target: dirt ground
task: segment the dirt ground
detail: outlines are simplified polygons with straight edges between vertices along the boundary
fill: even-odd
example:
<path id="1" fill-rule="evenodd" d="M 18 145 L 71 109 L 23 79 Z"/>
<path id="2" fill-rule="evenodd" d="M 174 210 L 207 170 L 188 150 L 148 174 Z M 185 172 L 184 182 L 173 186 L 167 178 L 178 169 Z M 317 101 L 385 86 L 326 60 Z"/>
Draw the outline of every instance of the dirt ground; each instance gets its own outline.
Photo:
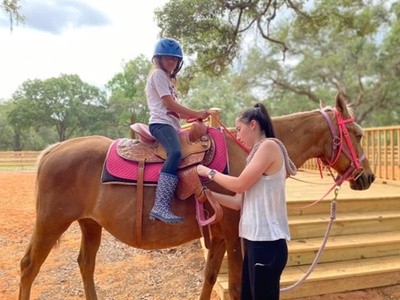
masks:
<path id="1" fill-rule="evenodd" d="M 204 257 L 199 241 L 194 241 L 175 248 L 160 250 L 148 251 L 132 248 L 116 240 L 108 233 L 104 232 L 101 246 L 98 254 L 95 275 L 96 286 L 99 299 L 198 299 L 201 290 L 204 267 Z M 0 300 L 17 299 L 19 280 L 19 264 L 31 236 L 34 224 L 35 212 L 34 187 L 35 183 L 35 172 L 0 172 Z M 43 265 L 33 285 L 31 299 L 71 300 L 78 299 L 84 299 L 84 292 L 78 266 L 76 260 L 78 255 L 80 240 L 80 233 L 79 226 L 74 223 L 62 237 L 60 245 L 52 250 L 49 256 Z M 306 298 L 301 300 L 379 300 L 400 299 L 400 287 L 395 285 L 390 287 Z M 214 292 L 211 299 L 218 300 L 218 296 Z"/>

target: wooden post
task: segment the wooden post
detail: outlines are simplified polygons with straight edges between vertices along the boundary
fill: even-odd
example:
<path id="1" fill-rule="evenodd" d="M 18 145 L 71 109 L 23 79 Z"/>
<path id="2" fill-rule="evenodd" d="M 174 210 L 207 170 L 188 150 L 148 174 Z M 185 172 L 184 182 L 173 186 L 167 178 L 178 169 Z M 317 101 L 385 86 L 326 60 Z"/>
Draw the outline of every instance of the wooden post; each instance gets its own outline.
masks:
<path id="1" fill-rule="evenodd" d="M 129 127 L 130 133 L 131 140 L 132 139 L 138 139 L 138 137 L 134 131 L 130 128 Z M 135 124 L 136 122 L 136 117 L 133 113 L 130 118 L 130 125 Z"/>
<path id="2" fill-rule="evenodd" d="M 210 119 L 209 124 L 210 127 L 218 127 L 220 125 L 218 121 L 217 122 L 217 118 L 220 119 L 220 117 L 222 109 L 218 108 L 211 108 L 210 111 L 213 111 L 215 113 L 215 117 L 214 115 L 210 115 Z"/>

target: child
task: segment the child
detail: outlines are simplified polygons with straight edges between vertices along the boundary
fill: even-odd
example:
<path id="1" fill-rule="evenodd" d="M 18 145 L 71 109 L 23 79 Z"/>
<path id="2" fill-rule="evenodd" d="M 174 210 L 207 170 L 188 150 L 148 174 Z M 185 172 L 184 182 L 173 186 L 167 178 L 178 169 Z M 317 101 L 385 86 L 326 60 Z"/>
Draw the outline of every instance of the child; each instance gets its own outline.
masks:
<path id="1" fill-rule="evenodd" d="M 148 76 L 146 87 L 146 92 L 147 102 L 150 112 L 149 129 L 151 133 L 166 151 L 167 157 L 161 171 L 156 191 L 155 203 L 150 213 L 150 219 L 155 220 L 157 219 L 169 223 L 176 223 L 183 222 L 183 218 L 174 215 L 171 211 L 171 205 L 178 182 L 177 172 L 181 157 L 181 147 L 179 139 L 180 121 L 181 117 L 186 118 L 190 117 L 198 119 L 206 119 L 210 113 L 206 110 L 194 110 L 186 107 L 179 104 L 175 87 L 177 82 L 176 77 L 182 66 L 183 60 L 183 56 L 181 46 L 176 40 L 169 38 L 162 38 L 156 45 L 152 61 L 154 65 Z"/>

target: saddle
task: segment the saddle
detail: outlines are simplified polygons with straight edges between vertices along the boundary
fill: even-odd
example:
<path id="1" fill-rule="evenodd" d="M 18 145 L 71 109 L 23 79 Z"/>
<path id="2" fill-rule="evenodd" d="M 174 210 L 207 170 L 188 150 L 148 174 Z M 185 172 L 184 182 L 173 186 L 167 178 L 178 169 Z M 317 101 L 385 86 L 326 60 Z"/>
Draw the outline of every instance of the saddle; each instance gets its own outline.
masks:
<path id="1" fill-rule="evenodd" d="M 196 166 L 200 163 L 221 171 L 226 171 L 227 164 L 226 147 L 223 135 L 220 131 L 214 128 L 208 128 L 203 122 L 194 122 L 189 131 L 185 130 L 181 131 L 179 136 L 182 150 L 182 158 L 179 165 L 178 177 L 179 181 L 176 193 L 177 197 L 182 200 L 189 199 L 192 195 L 196 200 L 196 210 L 198 222 L 206 242 L 209 241 L 208 226 L 220 221 L 223 213 L 219 204 L 209 199 L 205 196 L 203 184 L 196 171 Z M 166 156 L 166 152 L 162 145 L 156 141 L 149 131 L 148 125 L 140 123 L 135 123 L 129 127 L 140 139 L 121 139 L 114 142 L 109 149 L 103 172 L 103 183 L 104 181 L 104 173 L 108 172 L 114 176 L 125 179 L 124 184 L 135 184 L 137 188 L 137 200 L 135 234 L 138 245 L 141 241 L 143 202 L 143 185 L 153 185 L 157 183 L 160 171 Z M 208 219 L 205 217 L 203 203 L 208 200 L 215 214 Z"/>

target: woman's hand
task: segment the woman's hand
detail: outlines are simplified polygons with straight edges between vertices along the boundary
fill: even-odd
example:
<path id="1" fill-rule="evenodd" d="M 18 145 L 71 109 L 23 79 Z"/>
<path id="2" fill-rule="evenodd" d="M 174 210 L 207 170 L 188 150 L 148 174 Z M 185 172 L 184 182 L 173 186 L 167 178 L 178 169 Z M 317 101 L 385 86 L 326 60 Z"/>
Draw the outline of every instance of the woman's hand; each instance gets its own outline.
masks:
<path id="1" fill-rule="evenodd" d="M 210 168 L 206 167 L 205 166 L 200 164 L 200 165 L 197 166 L 197 171 L 198 175 L 202 176 L 203 177 L 207 177 L 209 172 L 210 172 Z"/>

